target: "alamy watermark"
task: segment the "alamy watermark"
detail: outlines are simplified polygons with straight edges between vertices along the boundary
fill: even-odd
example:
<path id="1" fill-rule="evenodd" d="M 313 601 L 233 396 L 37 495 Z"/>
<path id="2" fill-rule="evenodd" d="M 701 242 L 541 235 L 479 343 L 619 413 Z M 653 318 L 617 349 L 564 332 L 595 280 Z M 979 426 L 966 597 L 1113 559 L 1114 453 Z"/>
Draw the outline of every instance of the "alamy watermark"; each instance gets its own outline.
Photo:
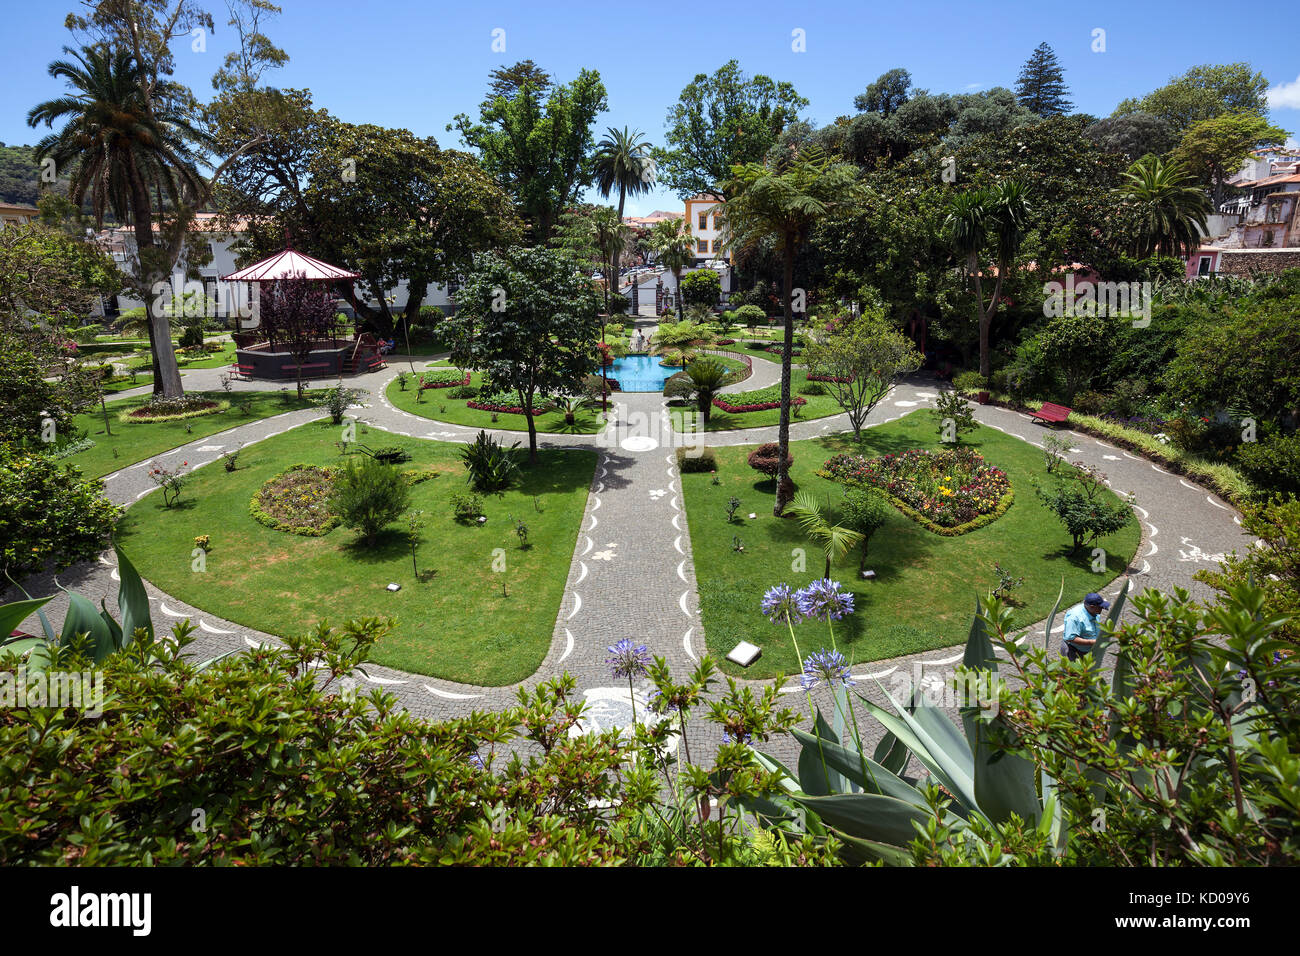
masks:
<path id="1" fill-rule="evenodd" d="M 25 665 L 20 665 L 14 672 L 6 671 L 0 672 L 0 708 L 75 708 L 89 717 L 102 717 L 105 701 L 105 684 L 103 671 L 66 672 L 62 671 L 44 671 L 29 675 Z"/>
<path id="2" fill-rule="evenodd" d="M 1076 282 L 1074 275 L 1070 273 L 1064 283 L 1053 281 L 1044 284 L 1044 316 L 1050 318 L 1066 316 L 1086 316 L 1130 318 L 1134 328 L 1145 328 L 1150 325 L 1153 295 L 1151 282 L 1093 282 L 1086 280 Z"/>
<path id="3" fill-rule="evenodd" d="M 955 709 L 978 708 L 980 719 L 991 720 L 998 716 L 1000 708 L 1000 692 L 1004 685 L 1000 677 L 991 671 L 966 669 L 950 672 L 924 674 L 922 661 L 913 661 L 911 673 L 898 669 L 890 678 L 890 693 L 897 700 L 910 699 L 915 688 L 916 696 L 931 706 Z"/>

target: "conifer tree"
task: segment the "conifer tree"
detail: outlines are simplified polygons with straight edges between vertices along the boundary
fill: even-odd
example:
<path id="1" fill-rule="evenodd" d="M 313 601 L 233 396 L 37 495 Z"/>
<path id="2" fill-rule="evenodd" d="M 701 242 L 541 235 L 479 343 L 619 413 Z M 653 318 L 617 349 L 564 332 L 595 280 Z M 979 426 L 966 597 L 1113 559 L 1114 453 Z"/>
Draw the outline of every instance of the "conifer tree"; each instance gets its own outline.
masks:
<path id="1" fill-rule="evenodd" d="M 1067 114 L 1072 106 L 1057 57 L 1049 44 L 1043 42 L 1038 45 L 1023 67 L 1016 84 L 1016 94 L 1021 105 L 1043 117 Z"/>

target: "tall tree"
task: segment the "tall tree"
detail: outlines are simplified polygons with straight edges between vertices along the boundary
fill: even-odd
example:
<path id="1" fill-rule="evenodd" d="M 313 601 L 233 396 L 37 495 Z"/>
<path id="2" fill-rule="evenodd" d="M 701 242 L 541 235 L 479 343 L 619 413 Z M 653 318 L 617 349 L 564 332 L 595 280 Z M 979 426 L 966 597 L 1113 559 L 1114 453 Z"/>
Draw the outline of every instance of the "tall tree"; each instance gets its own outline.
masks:
<path id="1" fill-rule="evenodd" d="M 591 219 L 594 241 L 601 254 L 602 260 L 602 267 L 606 277 L 604 288 L 605 314 L 609 315 L 609 304 L 611 287 L 617 295 L 617 264 L 619 255 L 629 242 L 632 234 L 631 228 L 623 223 L 621 216 L 611 207 L 600 207 L 594 211 Z"/>
<path id="2" fill-rule="evenodd" d="M 1221 65 L 1206 64 L 1194 67 L 1141 99 L 1129 99 L 1120 103 L 1114 115 L 1119 116 L 1141 111 L 1160 117 L 1169 124 L 1174 135 L 1180 138 L 1196 122 L 1229 113 L 1254 112 L 1262 117 L 1266 115 L 1268 81 L 1246 61 Z"/>
<path id="3" fill-rule="evenodd" d="M 1210 189 L 1216 204 L 1227 198 L 1227 180 L 1236 175 L 1251 152 L 1257 148 L 1283 144 L 1289 135 L 1286 130 L 1272 125 L 1257 114 L 1249 112 L 1223 115 L 1198 122 L 1188 129 L 1179 145 L 1172 151 L 1170 159 L 1181 163 L 1189 173 Z"/>
<path id="4" fill-rule="evenodd" d="M 611 127 L 604 138 L 597 144 L 594 162 L 595 183 L 602 196 L 608 198 L 615 189 L 618 193 L 617 213 L 621 224 L 624 211 L 625 196 L 629 194 L 636 195 L 652 189 L 654 180 L 654 166 L 649 156 L 650 144 L 642 139 L 640 131 L 629 132 L 628 127 L 618 130 Z M 610 281 L 617 282 L 621 248 L 620 244 L 615 250 Z"/>
<path id="5" fill-rule="evenodd" d="M 764 75 L 746 76 L 736 60 L 728 61 L 711 76 L 700 73 L 682 90 L 678 102 L 669 109 L 666 120 L 668 148 L 654 151 L 660 180 L 684 197 L 701 193 L 718 194 L 730 177 L 734 164 L 761 163 L 783 129 L 798 118 L 799 112 L 809 104 L 790 83 L 775 81 Z"/>
<path id="6" fill-rule="evenodd" d="M 966 274 L 973 279 L 980 351 L 980 375 L 987 378 L 991 373 L 990 330 L 1001 302 L 1003 286 L 1012 270 L 1026 232 L 1030 212 L 1027 188 L 1017 180 L 1005 180 L 993 187 L 964 191 L 953 195 L 945 224 L 948 237 L 954 252 L 965 261 Z M 987 247 L 991 252 L 991 262 L 995 270 L 994 288 L 987 302 L 983 296 L 983 277 L 981 259 Z"/>
<path id="7" fill-rule="evenodd" d="M 1087 127 L 1086 135 L 1107 150 L 1125 156 L 1130 164 L 1149 154 L 1163 155 L 1173 148 L 1178 141 L 1167 120 L 1152 114 L 1140 111 L 1120 116 L 1113 116 L 1093 123 Z"/>
<path id="8" fill-rule="evenodd" d="M 1068 98 L 1068 89 L 1064 83 L 1063 72 L 1056 55 L 1049 44 L 1042 42 L 1035 49 L 1023 66 L 1016 84 L 1016 91 L 1019 102 L 1026 108 L 1043 117 L 1067 114 L 1073 104 Z"/>
<path id="9" fill-rule="evenodd" d="M 750 163 L 733 167 L 733 176 L 723 186 L 728 199 L 720 208 L 719 219 L 728 249 L 752 248 L 767 237 L 779 240 L 784 256 L 783 304 L 785 328 L 781 378 L 781 404 L 778 434 L 779 466 L 774 514 L 780 516 L 786 503 L 788 471 L 786 467 L 789 439 L 791 364 L 795 307 L 793 281 L 795 255 L 818 221 L 858 202 L 863 197 L 854 167 L 830 162 L 823 151 L 815 145 L 802 150 L 794 159 L 778 167 Z"/>
<path id="10" fill-rule="evenodd" d="M 528 424 L 530 463 L 537 463 L 537 435 L 533 412 L 542 398 L 552 395 L 577 394 L 590 370 L 601 326 L 595 294 L 589 281 L 580 274 L 572 257 L 553 249 L 513 247 L 501 253 L 491 252 L 480 255 L 457 296 L 458 310 L 447 322 L 453 340 L 452 359 L 457 365 L 483 372 L 489 389 L 515 392 Z"/>
<path id="11" fill-rule="evenodd" d="M 860 111 L 878 113 L 886 117 L 896 112 L 910 97 L 912 81 L 909 71 L 901 68 L 894 68 L 881 75 L 867 87 L 866 92 L 855 97 L 854 106 Z"/>
<path id="12" fill-rule="evenodd" d="M 1165 163 L 1157 157 L 1150 156 L 1133 164 L 1116 192 L 1133 217 L 1134 223 L 1131 250 L 1136 257 L 1143 258 L 1158 254 L 1180 256 L 1194 253 L 1207 229 L 1207 218 L 1212 210 L 1206 194 L 1178 162 Z"/>
<path id="13" fill-rule="evenodd" d="M 459 113 L 447 130 L 457 129 L 466 145 L 477 151 L 484 167 L 516 200 L 530 229 L 532 242 L 540 245 L 548 241 L 563 211 L 575 202 L 578 195 L 591 181 L 592 126 L 597 115 L 606 110 L 606 90 L 597 72 L 583 69 L 573 83 L 552 87 L 547 75 L 536 70 L 523 71 L 518 63 L 505 82 L 502 93 L 491 96 L 481 104 L 478 123 Z"/>
<path id="14" fill-rule="evenodd" d="M 655 224 L 651 233 L 650 246 L 658 262 L 673 274 L 675 283 L 675 296 L 679 322 L 685 318 L 681 292 L 681 277 L 683 269 L 693 260 L 696 244 L 687 222 L 683 219 L 673 219 L 661 220 Z"/>

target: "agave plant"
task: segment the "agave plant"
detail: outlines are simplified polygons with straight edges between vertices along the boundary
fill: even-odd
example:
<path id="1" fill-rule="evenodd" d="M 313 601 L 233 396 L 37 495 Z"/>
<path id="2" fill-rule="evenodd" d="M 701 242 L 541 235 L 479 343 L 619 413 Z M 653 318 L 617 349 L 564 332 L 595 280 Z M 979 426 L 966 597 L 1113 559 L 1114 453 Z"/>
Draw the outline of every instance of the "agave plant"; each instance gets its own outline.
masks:
<path id="1" fill-rule="evenodd" d="M 118 598 L 120 621 L 110 615 L 103 601 L 99 613 L 87 598 L 68 591 L 69 605 L 61 633 L 57 637 L 42 609 L 53 597 L 32 598 L 0 605 L 0 654 L 27 655 L 26 667 L 29 673 L 43 672 L 53 666 L 61 654 L 79 650 L 95 663 L 100 663 L 110 654 L 130 645 L 141 630 L 152 641 L 154 634 L 148 600 L 141 578 L 125 555 L 115 544 L 120 580 Z M 11 637 L 15 628 L 32 613 L 38 614 L 44 637 Z"/>
<path id="2" fill-rule="evenodd" d="M 519 471 L 518 456 L 519 441 L 508 448 L 481 429 L 474 441 L 461 450 L 461 455 L 467 469 L 467 482 L 479 491 L 490 492 L 501 491 L 513 481 Z"/>
<path id="3" fill-rule="evenodd" d="M 764 769 L 781 774 L 785 796 L 776 800 L 754 800 L 748 808 L 766 825 L 786 826 L 802 814 L 811 833 L 832 833 L 846 844 L 852 858 L 910 866 L 910 845 L 936 812 L 919 779 L 904 773 L 913 757 L 952 798 L 942 822 L 961 831 L 979 823 L 1001 824 L 1014 815 L 1040 830 L 1059 854 L 1065 849 L 1066 827 L 1055 794 L 1055 782 L 1025 758 L 995 750 L 991 743 L 992 723 L 977 705 L 963 707 L 960 730 L 940 707 L 930 703 L 917 687 L 903 704 L 886 691 L 893 713 L 857 695 L 867 711 L 887 732 L 868 757 L 854 723 L 851 747 L 844 744 L 845 715 L 841 703 L 847 695 L 838 694 L 834 727 L 817 711 L 812 732 L 792 730 L 802 747 L 795 773 L 767 754 L 755 751 Z M 1011 612 L 998 601 L 977 607 L 962 660 L 967 678 L 983 679 L 990 688 L 998 667 L 987 623 L 990 617 L 1007 625 Z M 1112 628 L 1119 617 L 1129 587 L 1126 581 L 1108 616 Z M 1117 665 L 1114 681 L 1117 691 L 1128 681 L 1125 669 Z M 1099 660 L 1106 641 L 1100 639 L 1093 649 Z"/>

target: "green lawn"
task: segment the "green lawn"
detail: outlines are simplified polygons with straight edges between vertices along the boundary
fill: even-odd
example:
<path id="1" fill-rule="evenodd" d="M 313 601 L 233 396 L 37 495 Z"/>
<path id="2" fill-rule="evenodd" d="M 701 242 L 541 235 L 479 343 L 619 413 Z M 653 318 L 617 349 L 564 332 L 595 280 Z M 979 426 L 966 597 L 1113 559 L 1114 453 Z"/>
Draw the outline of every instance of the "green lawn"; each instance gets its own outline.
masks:
<path id="1" fill-rule="evenodd" d="M 320 538 L 296 536 L 264 527 L 249 516 L 249 501 L 265 481 L 295 463 L 337 464 L 336 429 L 325 418 L 248 447 L 231 474 L 215 463 L 194 473 L 184 488 L 181 507 L 164 509 L 161 494 L 151 494 L 129 509 L 117 530 L 127 554 L 146 578 L 183 601 L 227 619 L 278 635 L 300 634 L 324 619 L 336 624 L 365 616 L 394 615 L 397 629 L 373 650 L 376 663 L 453 680 L 492 686 L 520 681 L 535 672 L 547 654 L 597 456 L 589 451 L 542 451 L 539 467 L 525 470 L 523 483 L 502 497 L 485 497 L 485 525 L 465 525 L 454 520 L 449 496 L 467 489 L 458 445 L 373 432 L 363 442 L 406 447 L 413 461 L 393 467 L 437 470 L 439 476 L 412 487 L 412 506 L 425 512 L 418 559 L 421 570 L 437 572 L 425 582 L 415 581 L 404 518 L 393 523 L 372 549 L 359 548 L 355 532 L 340 526 Z M 191 571 L 192 539 L 204 533 L 212 539 L 204 573 Z M 528 525 L 528 548 L 521 548 L 511 515 Z M 505 572 L 493 572 L 493 560 L 504 558 Z M 402 585 L 397 593 L 384 590 L 390 581 Z"/>
<path id="2" fill-rule="evenodd" d="M 394 407 L 418 416 L 438 421 L 477 428 L 527 432 L 527 423 L 524 415 L 498 413 L 496 422 L 492 421 L 492 412 L 468 408 L 466 399 L 453 399 L 446 394 L 452 389 L 425 389 L 418 402 L 414 379 L 409 381 L 404 392 L 395 379 L 386 390 L 386 396 Z M 553 411 L 535 417 L 537 432 L 565 434 L 595 434 L 605 427 L 598 410 L 584 409 L 576 413 L 574 425 L 566 425 L 563 413 Z M 481 375 L 473 372 L 470 383 L 476 387 L 481 385 Z M 428 363 L 427 368 L 448 368 L 446 362 Z M 423 370 L 417 363 L 417 372 Z"/>
<path id="3" fill-rule="evenodd" d="M 807 383 L 807 371 L 797 366 L 792 368 L 791 381 L 792 396 L 805 398 L 807 404 L 798 407 L 798 414 L 792 409 L 792 422 L 812 420 L 841 414 L 843 410 L 830 394 L 816 395 L 805 395 L 800 391 Z M 740 413 L 728 413 L 715 406 L 712 410 L 706 431 L 725 431 L 779 424 L 780 408 Z M 682 431 L 693 424 L 699 413 L 693 407 L 689 409 L 679 408 L 669 410 L 675 430 Z"/>
<path id="4" fill-rule="evenodd" d="M 1107 572 L 1091 572 L 1091 547 L 1070 556 L 1070 536 L 1036 498 L 1030 479 L 1046 480 L 1042 453 L 1038 448 L 983 426 L 967 441 L 1010 476 L 1016 500 L 1007 513 L 982 529 L 950 539 L 931 532 L 895 511 L 871 541 L 869 567 L 878 573 L 875 581 L 857 579 L 858 553 L 834 564 L 831 576 L 856 594 L 856 613 L 835 626 L 838 647 L 856 663 L 960 644 L 966 638 L 977 598 L 998 582 L 992 566 L 997 562 L 1025 583 L 1012 595 L 1025 603 L 1015 611 L 1015 625 L 1027 625 L 1047 617 L 1065 575 L 1064 607 L 1077 603 L 1088 591 L 1097 591 L 1125 569 L 1140 542 L 1137 522 L 1097 543 L 1107 553 Z M 760 614 L 763 592 L 779 582 L 801 587 L 823 574 L 822 552 L 808 542 L 794 520 L 773 518 L 774 485 L 748 467 L 746 459 L 753 446 L 715 448 L 721 485 L 713 485 L 709 474 L 682 474 L 707 650 L 719 660 L 742 639 L 762 647 L 763 658 L 746 670 L 724 662 L 725 672 L 759 678 L 800 672 L 787 628 L 770 625 Z M 796 485 L 831 500 L 840 497 L 842 486 L 814 475 L 826 459 L 839 452 L 876 455 L 916 448 L 941 448 L 930 413 L 919 410 L 898 421 L 866 430 L 860 449 L 848 435 L 791 443 Z M 808 621 L 795 628 L 804 655 L 830 644 L 826 625 Z M 737 522 L 726 521 L 726 502 L 732 494 L 741 500 Z M 806 570 L 792 571 L 794 548 L 806 549 Z M 733 552 L 733 537 L 742 539 L 744 553 Z"/>
<path id="5" fill-rule="evenodd" d="M 222 351 L 209 353 L 207 357 L 190 360 L 181 366 L 182 369 L 193 369 L 216 368 L 233 364 L 236 359 L 236 348 L 232 340 L 223 343 Z M 178 360 L 186 357 L 178 354 Z"/>
<path id="6" fill-rule="evenodd" d="M 103 384 L 102 389 L 106 395 L 109 395 L 151 384 L 153 376 L 151 372 L 137 372 L 134 381 L 128 376 L 121 381 Z"/>
<path id="7" fill-rule="evenodd" d="M 250 410 L 247 415 L 234 406 L 221 413 L 171 422 L 149 423 L 123 423 L 117 416 L 123 409 L 137 407 L 147 402 L 150 396 L 119 399 L 107 403 L 112 436 L 106 436 L 103 416 L 98 408 L 74 417 L 74 426 L 85 431 L 96 445 L 65 459 L 80 468 L 86 477 L 100 477 L 168 450 L 201 438 L 260 419 L 296 409 L 310 407 L 320 392 L 310 392 L 300 401 L 294 392 L 280 393 L 262 391 L 227 394 L 221 391 L 197 393 L 216 400 L 237 400 L 247 396 Z"/>

